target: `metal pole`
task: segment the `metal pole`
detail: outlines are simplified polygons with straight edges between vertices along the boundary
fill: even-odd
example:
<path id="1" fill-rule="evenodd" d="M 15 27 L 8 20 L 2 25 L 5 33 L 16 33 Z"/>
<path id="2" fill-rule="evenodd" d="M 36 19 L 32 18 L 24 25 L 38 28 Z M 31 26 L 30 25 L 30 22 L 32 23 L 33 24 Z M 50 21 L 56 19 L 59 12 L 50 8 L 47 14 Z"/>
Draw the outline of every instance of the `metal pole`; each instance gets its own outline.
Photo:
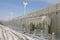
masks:
<path id="1" fill-rule="evenodd" d="M 23 3 L 24 7 L 24 16 L 26 12 L 26 6 L 27 8 L 28 3 L 24 1 Z M 23 30 L 26 32 L 26 28 L 24 26 Z M 24 25 L 26 26 L 26 20 L 23 21 L 25 21 Z"/>

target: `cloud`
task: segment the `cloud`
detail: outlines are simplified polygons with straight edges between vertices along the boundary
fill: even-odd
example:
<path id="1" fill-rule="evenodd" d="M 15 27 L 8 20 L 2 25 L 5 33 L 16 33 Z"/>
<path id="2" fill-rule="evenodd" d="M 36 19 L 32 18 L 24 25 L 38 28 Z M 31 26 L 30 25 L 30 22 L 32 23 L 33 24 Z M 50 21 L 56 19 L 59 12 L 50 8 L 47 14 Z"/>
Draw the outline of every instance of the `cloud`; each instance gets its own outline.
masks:
<path id="1" fill-rule="evenodd" d="M 54 4 L 60 3 L 60 0 L 41 0 L 41 1 L 49 3 Z"/>
<path id="2" fill-rule="evenodd" d="M 3 19 L 2 15 L 1 17 L 0 15 L 0 21 L 4 20 Z"/>
<path id="3" fill-rule="evenodd" d="M 36 2 L 41 1 L 39 2 L 44 2 L 52 4 L 60 3 L 60 0 L 29 0 L 27 1 L 31 1 L 35 2 L 34 1 Z"/>
<path id="4" fill-rule="evenodd" d="M 14 13 L 12 12 L 10 12 L 10 16 L 13 17 Z"/>
<path id="5" fill-rule="evenodd" d="M 7 20 L 9 20 L 9 16 L 0 16 L 0 21 Z"/>
<path id="6" fill-rule="evenodd" d="M 1 16 L 0 14 L 0 21 L 5 20 L 9 20 L 13 18 L 14 16 L 14 12 L 10 12 L 8 15 L 4 16 Z"/>

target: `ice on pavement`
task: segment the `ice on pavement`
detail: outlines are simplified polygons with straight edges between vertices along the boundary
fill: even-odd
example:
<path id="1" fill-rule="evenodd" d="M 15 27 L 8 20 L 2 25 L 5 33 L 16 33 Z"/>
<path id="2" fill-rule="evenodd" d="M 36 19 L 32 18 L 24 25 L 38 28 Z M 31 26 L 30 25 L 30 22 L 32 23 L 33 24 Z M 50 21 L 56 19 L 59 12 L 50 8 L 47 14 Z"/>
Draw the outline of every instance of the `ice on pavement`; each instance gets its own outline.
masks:
<path id="1" fill-rule="evenodd" d="M 35 37 L 35 39 L 32 35 L 32 37 L 22 33 L 20 33 L 16 31 L 14 31 L 14 30 L 2 25 L 0 25 L 0 40 L 47 40 L 43 38 L 39 38 Z"/>

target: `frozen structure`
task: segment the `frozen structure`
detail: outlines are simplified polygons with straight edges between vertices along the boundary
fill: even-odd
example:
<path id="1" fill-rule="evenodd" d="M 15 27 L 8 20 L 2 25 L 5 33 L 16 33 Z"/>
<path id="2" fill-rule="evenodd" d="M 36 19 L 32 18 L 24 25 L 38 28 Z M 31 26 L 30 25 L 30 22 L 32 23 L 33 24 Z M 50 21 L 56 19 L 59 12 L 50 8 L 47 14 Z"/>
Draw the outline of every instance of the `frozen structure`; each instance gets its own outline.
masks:
<path id="1" fill-rule="evenodd" d="M 42 29 L 46 31 L 43 32 L 46 34 L 52 34 L 52 32 L 56 33 L 54 34 L 60 36 L 60 3 L 55 5 L 54 5 L 41 10 L 38 10 L 34 12 L 27 14 L 24 15 L 10 20 L 4 22 L 2 23 L 6 26 L 9 26 L 12 28 L 19 31 L 24 31 L 23 28 L 24 30 L 25 28 L 25 32 L 29 33 L 30 31 L 30 25 L 32 22 L 33 26 L 34 24 L 36 28 L 34 28 L 33 27 L 34 30 L 32 30 L 33 33 L 34 31 L 36 29 L 36 34 L 39 34 Z M 44 22 L 44 20 L 42 21 L 41 22 L 42 18 L 46 20 Z M 40 22 L 40 27 L 39 25 Z M 13 27 L 10 26 L 15 26 Z M 46 19 L 46 18 L 47 18 L 48 19 Z M 47 20 L 48 20 L 48 21 L 47 22 Z M 37 25 L 39 26 L 36 26 Z"/>

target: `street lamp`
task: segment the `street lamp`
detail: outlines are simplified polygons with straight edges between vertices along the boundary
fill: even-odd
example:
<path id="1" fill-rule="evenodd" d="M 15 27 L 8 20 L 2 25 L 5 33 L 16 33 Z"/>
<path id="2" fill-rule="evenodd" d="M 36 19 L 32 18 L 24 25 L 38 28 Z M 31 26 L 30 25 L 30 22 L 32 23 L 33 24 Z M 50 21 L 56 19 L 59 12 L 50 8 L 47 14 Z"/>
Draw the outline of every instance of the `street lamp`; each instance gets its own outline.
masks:
<path id="1" fill-rule="evenodd" d="M 26 1 L 23 1 L 24 9 L 24 16 L 26 12 L 26 8 L 28 4 Z M 26 29 L 27 28 L 23 27 L 23 30 L 25 34 Z M 25 26 L 26 23 L 26 20 L 23 21 L 25 22 L 25 23 L 23 23 L 25 27 L 26 25 Z"/>

